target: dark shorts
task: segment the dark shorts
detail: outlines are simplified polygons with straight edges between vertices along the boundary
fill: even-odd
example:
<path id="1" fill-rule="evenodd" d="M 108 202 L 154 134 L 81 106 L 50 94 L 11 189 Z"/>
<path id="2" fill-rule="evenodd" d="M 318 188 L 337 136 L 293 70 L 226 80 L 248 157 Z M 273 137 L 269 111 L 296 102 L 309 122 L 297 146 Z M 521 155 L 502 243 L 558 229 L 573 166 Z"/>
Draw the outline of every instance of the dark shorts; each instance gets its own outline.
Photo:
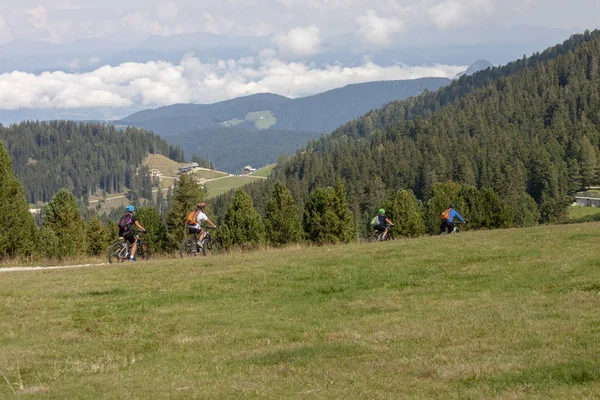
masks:
<path id="1" fill-rule="evenodd" d="M 202 231 L 201 229 L 193 228 L 189 228 L 188 230 L 189 234 L 198 234 Z"/>
<path id="2" fill-rule="evenodd" d="M 133 244 L 135 241 L 135 236 L 132 230 L 127 232 L 124 232 L 121 236 L 130 243 Z"/>
<path id="3" fill-rule="evenodd" d="M 454 227 L 454 223 L 449 221 L 442 221 L 441 227 L 442 231 L 448 232 L 447 233 L 452 231 Z"/>
<path id="4" fill-rule="evenodd" d="M 374 229 L 379 232 L 381 232 L 385 231 L 386 227 L 386 225 L 385 224 L 381 224 L 376 226 L 375 225 Z"/>

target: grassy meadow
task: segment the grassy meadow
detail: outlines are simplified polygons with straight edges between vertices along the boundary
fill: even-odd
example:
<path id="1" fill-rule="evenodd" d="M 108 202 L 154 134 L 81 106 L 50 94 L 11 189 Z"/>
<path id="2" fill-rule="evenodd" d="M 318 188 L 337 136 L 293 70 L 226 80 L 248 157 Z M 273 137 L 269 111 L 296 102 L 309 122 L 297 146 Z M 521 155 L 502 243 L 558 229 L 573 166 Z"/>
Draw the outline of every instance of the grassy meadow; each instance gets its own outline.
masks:
<path id="1" fill-rule="evenodd" d="M 159 260 L 142 263 L 42 271 L 0 272 L 0 398 L 22 397 L 56 399 L 121 398 L 282 399 L 576 399 L 600 398 L 600 277 L 599 222 L 520 229 L 472 232 L 391 242 L 259 251 L 198 258 Z"/>
<path id="2" fill-rule="evenodd" d="M 273 170 L 276 166 L 277 165 L 275 162 L 274 164 L 270 164 L 258 169 L 253 174 L 252 172 L 251 176 L 261 177 L 265 178 L 270 176 Z"/>
<path id="3" fill-rule="evenodd" d="M 573 206 L 569 207 L 568 216 L 569 219 L 578 219 L 596 215 L 600 213 L 600 207 L 589 207 L 577 206 Z"/>
<path id="4" fill-rule="evenodd" d="M 228 191 L 234 189 L 241 187 L 247 184 L 263 178 L 248 175 L 246 176 L 231 176 L 216 180 L 207 182 L 205 184 L 208 189 L 207 198 L 215 197 Z"/>

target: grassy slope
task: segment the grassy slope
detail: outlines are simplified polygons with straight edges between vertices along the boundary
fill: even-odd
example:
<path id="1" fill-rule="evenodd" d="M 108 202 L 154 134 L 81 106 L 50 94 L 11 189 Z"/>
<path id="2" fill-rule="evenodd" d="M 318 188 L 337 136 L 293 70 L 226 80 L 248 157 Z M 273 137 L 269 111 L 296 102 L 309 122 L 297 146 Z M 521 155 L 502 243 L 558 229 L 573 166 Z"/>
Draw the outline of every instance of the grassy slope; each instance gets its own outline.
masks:
<path id="1" fill-rule="evenodd" d="M 274 168 L 274 167 L 278 164 L 274 163 L 258 169 L 255 172 L 251 174 L 251 176 L 264 177 L 269 177 L 271 174 Z"/>
<path id="2" fill-rule="evenodd" d="M 593 215 L 599 214 L 600 212 L 600 208 L 596 207 L 590 207 L 572 206 L 574 207 L 569 207 L 568 214 L 568 218 L 571 219 L 577 219 Z"/>
<path id="3" fill-rule="evenodd" d="M 206 182 L 206 185 L 208 188 L 207 198 L 211 198 L 217 196 L 226 192 L 232 189 L 241 187 L 247 184 L 263 178 L 256 177 L 250 176 L 233 176 Z"/>
<path id="4" fill-rule="evenodd" d="M 12 383 L 22 380 L 15 392 L 45 392 L 45 398 L 302 398 L 388 399 L 405 398 L 451 399 L 596 398 L 600 395 L 600 324 L 598 320 L 600 273 L 597 241 L 598 223 L 511 230 L 487 231 L 375 244 L 361 244 L 226 255 L 218 257 L 156 261 L 143 264 L 18 273 L 0 273 L 0 363 L 3 375 Z M 0 398 L 12 394 L 7 383 L 0 387 Z"/>

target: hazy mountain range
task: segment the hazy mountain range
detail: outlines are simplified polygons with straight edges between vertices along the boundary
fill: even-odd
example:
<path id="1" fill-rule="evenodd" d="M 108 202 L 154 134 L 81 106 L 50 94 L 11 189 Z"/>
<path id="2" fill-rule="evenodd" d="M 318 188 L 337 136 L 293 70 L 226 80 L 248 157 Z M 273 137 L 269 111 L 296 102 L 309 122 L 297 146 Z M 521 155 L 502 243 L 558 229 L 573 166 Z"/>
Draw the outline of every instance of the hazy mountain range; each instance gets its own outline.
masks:
<path id="1" fill-rule="evenodd" d="M 212 160 L 219 169 L 235 173 L 247 164 L 259 166 L 275 162 L 281 153 L 292 154 L 311 140 L 330 132 L 341 125 L 389 102 L 419 95 L 427 90 L 433 91 L 452 82 L 446 78 L 423 78 L 412 80 L 375 82 L 350 85 L 315 95 L 294 99 L 269 93 L 257 94 L 208 105 L 194 104 L 180 104 L 142 111 L 115 122 L 115 125 L 145 128 L 161 134 L 168 142 L 181 146 L 188 158 L 193 154 Z"/>
<path id="2" fill-rule="evenodd" d="M 116 65 L 126 62 L 145 62 L 159 60 L 178 63 L 186 53 L 193 53 L 203 61 L 218 59 L 237 59 L 248 56 L 257 56 L 261 50 L 272 47 L 273 36 L 247 37 L 206 33 L 191 33 L 165 37 L 153 35 L 143 42 L 113 41 L 89 39 L 60 44 L 18 39 L 0 46 L 0 73 L 19 71 L 37 73 L 56 70 L 84 72 L 92 70 L 102 65 Z M 484 36 L 474 28 L 460 28 L 447 32 L 446 39 L 440 39 L 438 32 L 406 32 L 403 43 L 383 50 L 375 48 L 369 49 L 360 48 L 357 38 L 352 33 L 324 39 L 319 53 L 302 59 L 319 64 L 340 63 L 347 65 L 361 64 L 366 56 L 378 64 L 385 65 L 396 63 L 411 65 L 445 64 L 468 65 L 478 58 L 488 59 L 495 66 L 552 45 L 572 33 L 560 29 L 524 26 L 486 29 Z"/>

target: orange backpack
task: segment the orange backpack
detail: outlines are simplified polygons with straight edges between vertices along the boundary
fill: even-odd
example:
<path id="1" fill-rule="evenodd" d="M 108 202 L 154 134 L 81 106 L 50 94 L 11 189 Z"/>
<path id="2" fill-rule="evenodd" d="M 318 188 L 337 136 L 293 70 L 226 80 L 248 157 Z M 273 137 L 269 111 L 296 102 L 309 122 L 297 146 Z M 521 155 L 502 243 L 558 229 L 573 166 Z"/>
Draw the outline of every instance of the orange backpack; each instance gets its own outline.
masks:
<path id="1" fill-rule="evenodd" d="M 197 209 L 193 211 L 187 216 L 185 223 L 188 225 L 192 225 L 192 226 L 197 224 L 197 218 L 200 211 L 200 210 Z"/>
<path id="2" fill-rule="evenodd" d="M 449 220 L 450 218 L 451 208 L 447 208 L 445 211 L 444 210 L 440 216 L 440 218 L 443 220 Z"/>

